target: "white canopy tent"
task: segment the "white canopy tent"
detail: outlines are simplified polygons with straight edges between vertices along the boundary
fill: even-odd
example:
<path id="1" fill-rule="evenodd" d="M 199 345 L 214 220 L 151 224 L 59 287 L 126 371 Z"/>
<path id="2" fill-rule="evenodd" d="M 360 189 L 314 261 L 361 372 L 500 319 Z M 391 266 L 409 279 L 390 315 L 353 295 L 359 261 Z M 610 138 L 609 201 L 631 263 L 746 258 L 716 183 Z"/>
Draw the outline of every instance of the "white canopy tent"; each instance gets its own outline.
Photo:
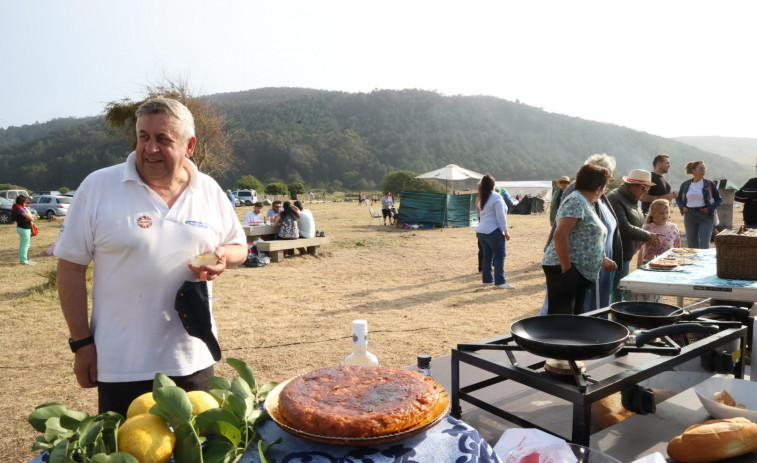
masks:
<path id="1" fill-rule="evenodd" d="M 552 181 L 549 180 L 545 181 L 495 181 L 495 187 L 504 187 L 513 198 L 518 195 L 527 195 L 540 198 L 547 202 L 551 202 L 552 190 Z"/>

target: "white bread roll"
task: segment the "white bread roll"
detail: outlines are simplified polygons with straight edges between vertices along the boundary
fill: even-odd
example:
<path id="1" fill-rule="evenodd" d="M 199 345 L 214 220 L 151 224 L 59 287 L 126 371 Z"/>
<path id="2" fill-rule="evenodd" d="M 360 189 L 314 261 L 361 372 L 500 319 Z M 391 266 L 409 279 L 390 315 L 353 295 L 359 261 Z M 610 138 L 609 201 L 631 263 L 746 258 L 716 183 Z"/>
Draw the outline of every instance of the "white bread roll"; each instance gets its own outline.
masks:
<path id="1" fill-rule="evenodd" d="M 668 444 L 667 453 L 671 458 L 680 463 L 709 463 L 745 454 L 757 450 L 757 424 L 740 417 L 728 419 L 706 421 L 705 423 L 692 426 L 685 430 L 683 434 L 672 439 Z"/>

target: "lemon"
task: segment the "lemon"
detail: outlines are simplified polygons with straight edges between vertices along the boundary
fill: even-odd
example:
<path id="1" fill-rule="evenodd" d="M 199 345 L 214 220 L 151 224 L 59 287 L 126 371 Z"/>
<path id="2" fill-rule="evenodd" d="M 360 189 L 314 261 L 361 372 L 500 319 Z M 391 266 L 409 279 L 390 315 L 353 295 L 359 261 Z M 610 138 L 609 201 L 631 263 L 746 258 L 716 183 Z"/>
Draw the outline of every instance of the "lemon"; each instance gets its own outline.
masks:
<path id="1" fill-rule="evenodd" d="M 127 411 L 126 416 L 127 419 L 140 414 L 144 414 L 149 413 L 152 406 L 156 404 L 156 402 L 153 397 L 152 392 L 148 392 L 141 395 L 132 401 Z"/>
<path id="2" fill-rule="evenodd" d="M 165 422 L 159 416 L 147 413 L 129 418 L 119 427 L 117 437 L 118 450 L 132 455 L 141 463 L 167 463 L 171 457 L 175 443 L 176 437 Z"/>
<path id="3" fill-rule="evenodd" d="M 220 405 L 214 397 L 205 391 L 188 391 L 187 395 L 192 405 L 192 415 L 197 415 L 207 410 L 214 408 L 218 408 Z"/>

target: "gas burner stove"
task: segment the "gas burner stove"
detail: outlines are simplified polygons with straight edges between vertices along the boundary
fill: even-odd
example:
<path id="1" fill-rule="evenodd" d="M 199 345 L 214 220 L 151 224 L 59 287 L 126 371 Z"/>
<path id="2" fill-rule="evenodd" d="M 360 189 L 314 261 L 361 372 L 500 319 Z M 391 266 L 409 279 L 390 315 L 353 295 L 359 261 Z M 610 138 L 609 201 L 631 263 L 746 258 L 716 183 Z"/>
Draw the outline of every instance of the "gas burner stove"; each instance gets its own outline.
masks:
<path id="1" fill-rule="evenodd" d="M 615 393 L 622 392 L 624 406 L 634 412 L 643 414 L 655 412 L 654 398 L 651 390 L 638 384 L 698 358 L 704 371 L 733 374 L 738 378 L 743 378 L 744 366 L 739 357 L 746 347 L 748 328 L 737 322 L 714 322 L 705 328 L 694 328 L 695 333 L 646 339 L 643 333 L 630 339 L 619 352 L 606 358 L 581 362 L 570 360 L 554 362 L 523 351 L 509 334 L 478 343 L 460 344 L 452 352 L 451 379 L 452 415 L 460 418 L 462 411 L 460 404 L 462 400 L 522 427 L 536 428 L 578 444 L 588 446 L 590 439 L 592 404 Z M 481 399 L 475 392 L 508 381 L 564 400 L 572 404 L 572 436 L 564 436 L 531 422 L 503 408 L 494 404 L 495 400 Z M 461 386 L 460 363 L 494 374 L 485 380 Z M 606 308 L 585 314 L 585 316 L 606 316 L 610 311 Z M 733 352 L 728 352 L 726 348 L 736 342 L 740 346 Z M 607 368 L 618 361 L 622 363 L 623 367 Z"/>

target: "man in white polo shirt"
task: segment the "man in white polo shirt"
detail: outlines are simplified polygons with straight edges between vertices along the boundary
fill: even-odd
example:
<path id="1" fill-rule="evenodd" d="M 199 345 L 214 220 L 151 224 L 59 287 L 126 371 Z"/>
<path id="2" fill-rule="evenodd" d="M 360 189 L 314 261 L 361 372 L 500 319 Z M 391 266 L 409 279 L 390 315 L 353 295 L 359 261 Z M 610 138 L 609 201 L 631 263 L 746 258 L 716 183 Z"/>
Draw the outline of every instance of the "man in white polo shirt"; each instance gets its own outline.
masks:
<path id="1" fill-rule="evenodd" d="M 214 359 L 203 341 L 187 334 L 174 308 L 177 291 L 185 280 L 197 281 L 203 272 L 210 282 L 227 268 L 241 264 L 247 256 L 245 235 L 238 219 L 223 191 L 212 178 L 199 172 L 190 160 L 196 144 L 193 117 L 187 108 L 175 100 L 159 98 L 145 102 L 137 111 L 137 146 L 124 163 L 99 170 L 91 174 L 82 182 L 64 223 L 55 251 L 59 260 L 57 274 L 61 306 L 71 337 L 69 342 L 75 354 L 74 372 L 81 387 L 98 387 L 99 411 L 111 410 L 124 414 L 132 399 L 150 390 L 155 373 L 162 372 L 186 389 L 207 389 L 207 378 L 213 374 Z M 94 261 L 91 324 L 87 312 L 86 268 Z M 215 255 L 216 264 L 197 267 L 189 264 L 193 256 L 208 252 Z"/>

